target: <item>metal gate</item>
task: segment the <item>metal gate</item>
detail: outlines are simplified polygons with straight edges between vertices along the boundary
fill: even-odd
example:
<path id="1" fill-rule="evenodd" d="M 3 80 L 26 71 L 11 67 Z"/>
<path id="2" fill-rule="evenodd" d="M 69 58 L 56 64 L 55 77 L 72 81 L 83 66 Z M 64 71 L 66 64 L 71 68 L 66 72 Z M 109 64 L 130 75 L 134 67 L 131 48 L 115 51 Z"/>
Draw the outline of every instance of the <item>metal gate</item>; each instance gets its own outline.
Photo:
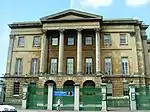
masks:
<path id="1" fill-rule="evenodd" d="M 80 110 L 85 111 L 100 111 L 101 109 L 101 103 L 102 99 L 101 88 L 99 87 L 96 88 L 92 87 L 87 87 L 85 88 L 81 88 L 80 91 Z"/>
<path id="2" fill-rule="evenodd" d="M 74 88 L 72 87 L 66 87 L 64 88 L 54 88 L 53 97 L 53 110 L 56 110 L 57 108 L 57 102 L 59 98 L 61 103 L 60 108 L 62 110 L 74 110 Z"/>
<path id="3" fill-rule="evenodd" d="M 138 110 L 150 110 L 150 86 L 146 85 L 148 86 L 144 85 L 141 85 L 135 89 L 136 91 L 136 105 Z"/>
<path id="4" fill-rule="evenodd" d="M 47 109 L 47 101 L 48 93 L 48 89 L 43 87 L 29 86 L 28 89 L 28 96 L 27 107 L 30 109 Z"/>

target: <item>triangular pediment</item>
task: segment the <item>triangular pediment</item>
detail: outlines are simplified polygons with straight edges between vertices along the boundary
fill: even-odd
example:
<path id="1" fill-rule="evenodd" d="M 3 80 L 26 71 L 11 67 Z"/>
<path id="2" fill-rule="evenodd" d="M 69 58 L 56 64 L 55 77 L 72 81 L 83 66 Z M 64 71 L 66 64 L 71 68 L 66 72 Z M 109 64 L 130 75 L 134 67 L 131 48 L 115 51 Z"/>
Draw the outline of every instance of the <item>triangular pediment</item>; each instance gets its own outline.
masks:
<path id="1" fill-rule="evenodd" d="M 96 19 L 102 19 L 102 16 L 94 14 L 89 13 L 76 10 L 72 9 L 68 9 L 70 10 L 67 10 L 57 13 L 44 17 L 39 20 L 44 21 L 59 20 L 71 20 L 86 19 L 93 19 L 91 18 Z"/>

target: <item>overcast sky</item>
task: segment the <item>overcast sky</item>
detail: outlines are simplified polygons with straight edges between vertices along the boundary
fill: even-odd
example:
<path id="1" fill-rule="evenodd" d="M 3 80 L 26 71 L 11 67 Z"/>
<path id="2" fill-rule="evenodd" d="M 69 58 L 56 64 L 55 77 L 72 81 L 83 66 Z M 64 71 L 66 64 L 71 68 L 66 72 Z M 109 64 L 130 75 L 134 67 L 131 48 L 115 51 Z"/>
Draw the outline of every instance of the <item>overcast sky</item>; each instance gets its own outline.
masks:
<path id="1" fill-rule="evenodd" d="M 30 21 L 39 20 L 39 18 L 58 12 L 64 10 L 71 8 L 98 14 L 104 17 L 104 19 L 119 18 L 137 18 L 143 21 L 147 24 L 150 24 L 150 0 L 1 0 L 0 5 L 0 54 L 0 75 L 5 73 L 7 56 L 9 39 L 10 30 L 8 26 L 9 23 L 21 21 Z M 150 27 L 147 31 L 149 38 L 150 36 Z"/>

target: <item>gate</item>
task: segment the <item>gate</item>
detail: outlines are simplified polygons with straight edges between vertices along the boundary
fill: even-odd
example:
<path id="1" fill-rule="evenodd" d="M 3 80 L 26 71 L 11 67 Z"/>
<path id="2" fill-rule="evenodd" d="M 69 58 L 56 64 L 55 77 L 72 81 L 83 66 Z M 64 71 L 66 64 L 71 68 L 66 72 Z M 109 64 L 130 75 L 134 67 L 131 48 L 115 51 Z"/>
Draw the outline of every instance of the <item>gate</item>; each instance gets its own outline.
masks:
<path id="1" fill-rule="evenodd" d="M 80 110 L 85 111 L 100 111 L 101 109 L 101 103 L 102 99 L 101 88 L 99 87 L 96 88 L 92 87 L 87 87 L 85 88 L 81 88 L 80 91 Z"/>
<path id="2" fill-rule="evenodd" d="M 59 98 L 61 103 L 60 108 L 62 110 L 74 110 L 74 88 L 72 87 L 66 87 L 64 88 L 54 88 L 53 97 L 53 110 L 56 110 L 57 108 L 57 102 Z"/>
<path id="3" fill-rule="evenodd" d="M 47 103 L 48 89 L 47 88 L 34 86 L 29 86 L 28 89 L 28 95 L 27 108 L 32 109 L 47 109 Z"/>
<path id="4" fill-rule="evenodd" d="M 136 91 L 136 105 L 138 110 L 150 110 L 150 86 L 146 85 L 141 85 L 135 89 Z"/>

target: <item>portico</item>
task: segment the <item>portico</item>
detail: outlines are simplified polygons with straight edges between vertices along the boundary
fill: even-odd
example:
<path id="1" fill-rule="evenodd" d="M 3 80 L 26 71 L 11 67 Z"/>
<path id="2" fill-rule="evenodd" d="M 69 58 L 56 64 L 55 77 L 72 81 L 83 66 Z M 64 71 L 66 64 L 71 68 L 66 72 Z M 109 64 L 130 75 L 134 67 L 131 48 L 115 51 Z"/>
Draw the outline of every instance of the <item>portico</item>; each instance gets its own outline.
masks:
<path id="1" fill-rule="evenodd" d="M 76 70 L 73 72 L 77 75 L 80 75 L 85 74 L 83 68 L 82 64 L 83 62 L 83 54 L 82 56 L 83 48 L 84 38 L 83 38 L 87 31 L 88 32 L 93 32 L 91 33 L 87 34 L 92 36 L 92 44 L 87 46 L 88 47 L 95 46 L 95 50 L 94 48 L 96 55 L 95 53 L 96 58 L 95 62 L 96 71 L 93 71 L 93 73 L 99 75 L 101 70 L 100 64 L 101 64 L 100 47 L 100 28 L 89 29 L 77 28 L 75 29 L 63 29 L 55 30 L 55 32 L 57 32 L 59 37 L 58 38 L 58 51 L 59 49 L 58 56 L 58 75 L 61 75 L 66 74 L 63 68 L 64 66 L 64 54 L 66 43 L 66 39 L 65 34 L 69 35 L 71 34 L 67 34 L 68 32 L 66 31 L 75 31 L 70 35 L 75 35 L 75 37 L 74 41 L 76 41 L 76 42 L 73 46 L 76 50 L 76 58 L 77 56 L 76 63 Z M 47 45 L 48 47 L 48 42 L 46 42 L 50 40 L 53 41 L 50 38 L 52 37 L 50 32 L 48 32 L 53 30 L 44 30 L 43 33 L 41 45 L 41 50 L 40 67 L 40 73 L 46 73 L 48 68 L 47 59 L 46 61 L 48 55 L 47 55 L 49 51 Z M 47 33 L 49 33 L 49 38 L 47 37 Z M 57 35 L 56 33 L 55 35 Z M 72 47 L 71 45 L 70 47 Z M 50 49 L 52 49 L 51 47 Z M 71 55 L 70 56 L 71 58 Z"/>

